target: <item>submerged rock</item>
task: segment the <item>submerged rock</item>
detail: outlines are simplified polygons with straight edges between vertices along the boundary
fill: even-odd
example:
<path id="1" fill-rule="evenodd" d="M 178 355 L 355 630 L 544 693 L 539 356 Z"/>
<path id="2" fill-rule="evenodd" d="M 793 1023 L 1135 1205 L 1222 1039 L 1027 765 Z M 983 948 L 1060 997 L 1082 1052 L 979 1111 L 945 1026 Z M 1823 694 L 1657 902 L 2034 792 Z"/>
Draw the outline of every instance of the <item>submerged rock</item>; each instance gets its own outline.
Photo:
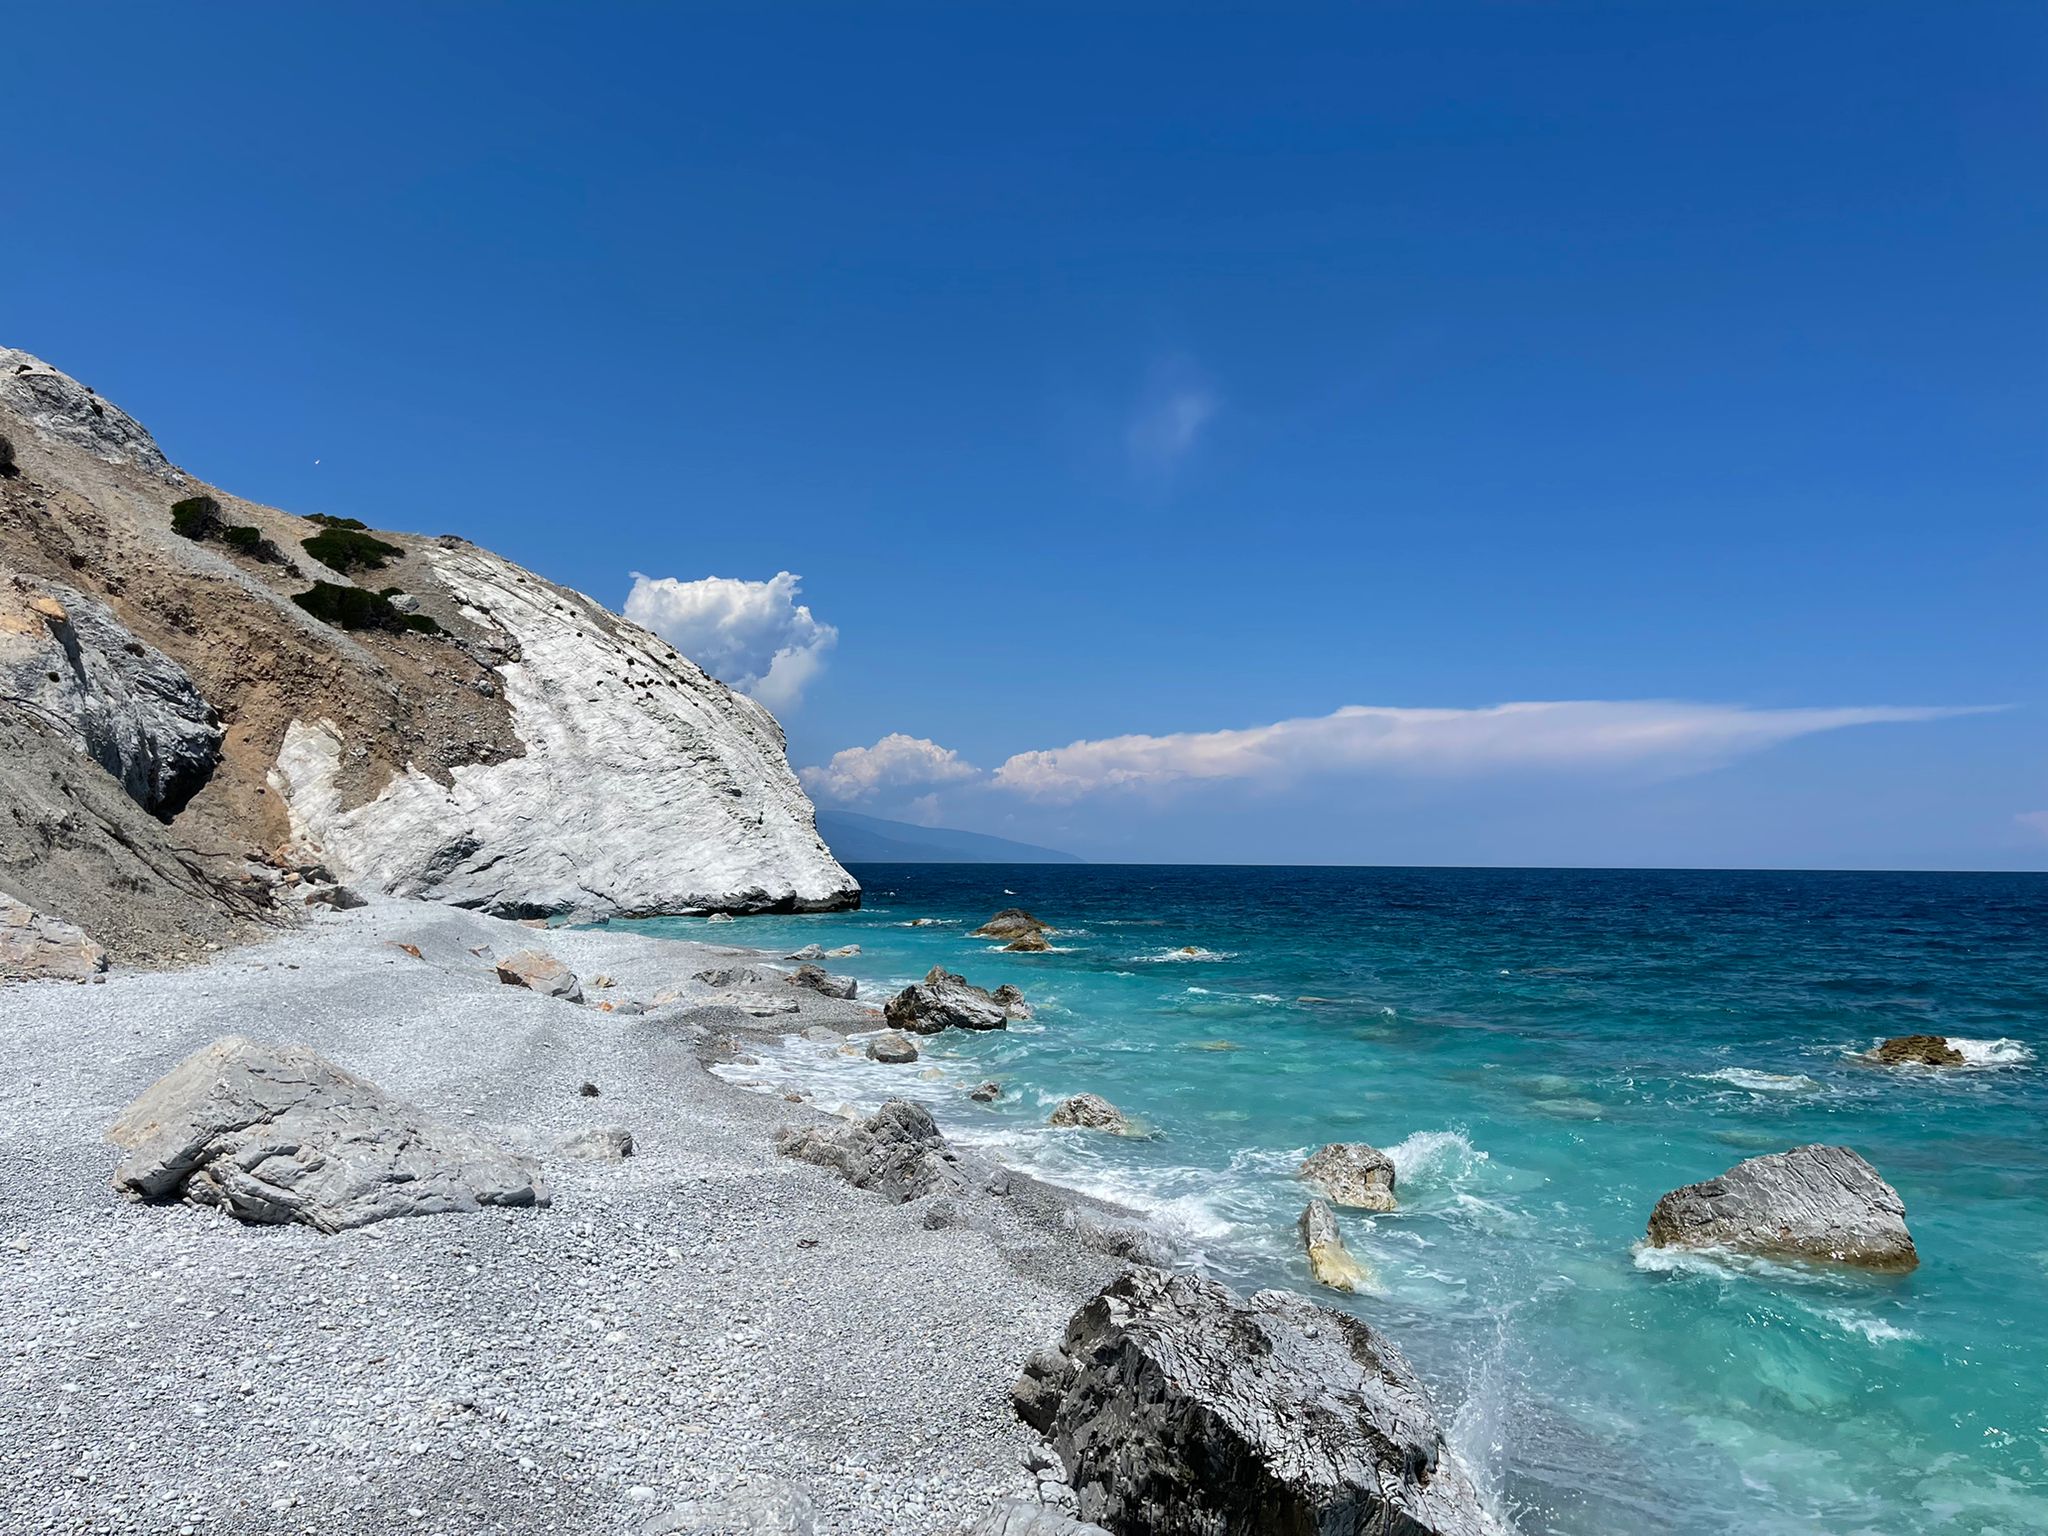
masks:
<path id="1" fill-rule="evenodd" d="M 935 1034 L 949 1027 L 977 1030 L 1004 1029 L 1010 1017 L 1008 1007 L 980 988 L 968 984 L 963 977 L 933 966 L 921 982 L 912 984 L 886 1002 L 884 1012 L 888 1023 L 893 1027 L 920 1034 Z"/>
<path id="2" fill-rule="evenodd" d="M 1326 1144 L 1302 1163 L 1297 1176 L 1317 1187 L 1335 1204 L 1375 1212 L 1388 1212 L 1396 1209 L 1396 1168 L 1386 1154 L 1364 1143 Z"/>
<path id="3" fill-rule="evenodd" d="M 0 893 L 0 979 L 88 981 L 108 969 L 108 954 L 78 926 L 40 913 L 5 893 Z"/>
<path id="4" fill-rule="evenodd" d="M 806 989 L 827 997 L 843 1000 L 852 1000 L 857 994 L 857 982 L 852 978 L 831 974 L 814 964 L 804 963 L 784 979 L 787 985 Z"/>
<path id="5" fill-rule="evenodd" d="M 577 977 L 557 958 L 543 951 L 528 948 L 494 962 L 500 983 L 519 986 L 548 996 L 579 1003 L 583 1001 L 583 992 Z"/>
<path id="6" fill-rule="evenodd" d="M 971 936 L 1014 940 L 1030 935 L 1047 935 L 1058 931 L 1024 910 L 1013 908 L 1000 911 L 980 927 L 972 931 Z"/>
<path id="7" fill-rule="evenodd" d="M 1675 1190 L 1660 1199 L 1648 1222 L 1648 1243 L 1657 1248 L 1721 1248 L 1765 1257 L 1831 1263 L 1889 1271 L 1911 1270 L 1918 1262 L 1901 1198 L 1867 1161 L 1847 1147 L 1808 1145 L 1743 1161 L 1719 1177 Z"/>
<path id="8" fill-rule="evenodd" d="M 1116 1531 L 1218 1536 L 1505 1536 L 1446 1441 L 1424 1390 L 1398 1349 L 1364 1322 L 1293 1295 L 1264 1290 L 1246 1299 L 1211 1281 L 1142 1266 L 1129 1269 L 1073 1315 L 1061 1347 L 1034 1354 L 1012 1394 L 1020 1416 L 1046 1434 L 1066 1469 L 1082 1517 Z"/>
<path id="9" fill-rule="evenodd" d="M 1297 1226 L 1308 1260 L 1311 1276 L 1319 1284 L 1344 1292 L 1359 1292 L 1370 1288 L 1370 1277 L 1347 1248 L 1330 1207 L 1323 1200 L 1313 1200 L 1302 1210 Z"/>
<path id="10" fill-rule="evenodd" d="M 1046 953 L 1051 947 L 1043 933 L 1033 932 L 1020 936 L 1003 946 L 1004 952 L 1021 953 Z"/>
<path id="11" fill-rule="evenodd" d="M 868 1119 L 841 1130 L 829 1131 L 814 1127 L 787 1127 L 775 1134 L 775 1147 L 780 1154 L 835 1170 L 856 1187 L 874 1190 L 900 1205 L 951 1184 L 947 1176 L 952 1154 L 927 1109 L 907 1101 L 891 1100 Z"/>
<path id="12" fill-rule="evenodd" d="M 210 778 L 219 760 L 224 734 L 217 715 L 181 666 L 128 630 L 105 605 L 68 586 L 19 578 L 0 591 L 0 696 L 41 719 L 115 778 L 134 801 L 163 820 L 174 816 Z"/>
<path id="13" fill-rule="evenodd" d="M 1001 1096 L 1001 1085 L 993 1080 L 987 1080 L 976 1086 L 969 1094 L 970 1099 L 976 1102 L 987 1103 L 996 1101 Z"/>
<path id="14" fill-rule="evenodd" d="M 1120 1135 L 1128 1133 L 1130 1126 L 1126 1116 L 1109 1101 L 1097 1095 L 1085 1093 L 1068 1098 L 1054 1109 L 1047 1122 L 1054 1127 L 1104 1130 Z"/>
<path id="15" fill-rule="evenodd" d="M 250 1224 L 300 1223 L 330 1233 L 386 1219 L 501 1206 L 545 1206 L 550 1198 L 534 1164 L 461 1128 L 441 1124 L 303 1046 L 273 1046 L 229 1035 L 191 1055 L 137 1098 L 107 1134 L 126 1153 L 114 1175 L 115 1188 L 138 1199 L 216 1206 Z"/>
<path id="16" fill-rule="evenodd" d="M 1930 1034 L 1917 1034 L 1883 1040 L 1870 1054 L 1873 1060 L 1887 1066 L 1909 1064 L 1945 1067 L 1966 1065 L 1966 1057 L 1943 1036 Z"/>
<path id="17" fill-rule="evenodd" d="M 866 1055 L 875 1061 L 888 1064 L 905 1064 L 914 1062 L 919 1059 L 920 1052 L 916 1044 L 906 1035 L 899 1031 L 891 1030 L 877 1035 L 866 1044 Z"/>

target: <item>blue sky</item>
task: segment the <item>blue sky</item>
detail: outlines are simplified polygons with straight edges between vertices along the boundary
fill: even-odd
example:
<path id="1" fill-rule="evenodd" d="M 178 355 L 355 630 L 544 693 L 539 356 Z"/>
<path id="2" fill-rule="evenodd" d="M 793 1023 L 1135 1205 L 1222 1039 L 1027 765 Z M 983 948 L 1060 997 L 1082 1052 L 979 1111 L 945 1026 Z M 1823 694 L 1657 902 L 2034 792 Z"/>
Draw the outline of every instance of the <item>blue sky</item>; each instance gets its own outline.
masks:
<path id="1" fill-rule="evenodd" d="M 2048 867 L 2047 416 L 2048 13 L 2033 5 L 1425 5 L 1311 7 L 53 6 L 11 17 L 0 339 L 43 355 L 133 411 L 194 472 L 276 505 L 473 538 L 619 607 L 645 573 L 637 611 L 775 705 L 820 795 L 1117 859 Z M 1870 708 L 2009 707 L 1861 723 Z M 1578 711 L 1471 712 L 1571 700 Z"/>

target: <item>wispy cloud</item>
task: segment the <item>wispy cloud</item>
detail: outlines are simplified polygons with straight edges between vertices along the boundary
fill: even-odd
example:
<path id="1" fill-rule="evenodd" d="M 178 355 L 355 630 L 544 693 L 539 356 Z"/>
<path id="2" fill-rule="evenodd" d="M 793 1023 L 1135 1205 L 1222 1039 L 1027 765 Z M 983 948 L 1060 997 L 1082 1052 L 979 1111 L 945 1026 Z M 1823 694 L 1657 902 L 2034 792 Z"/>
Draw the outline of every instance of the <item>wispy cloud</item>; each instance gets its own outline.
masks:
<path id="1" fill-rule="evenodd" d="M 1193 364 L 1184 359 L 1171 359 L 1154 367 L 1136 404 L 1127 429 L 1126 444 L 1133 467 L 1142 475 L 1154 479 L 1170 478 L 1195 449 L 1204 432 L 1221 408 L 1221 398 Z"/>
<path id="2" fill-rule="evenodd" d="M 2044 836 L 2048 836 L 2048 810 L 2035 811 L 2018 813 L 2015 818 L 2019 823 Z"/>
<path id="3" fill-rule="evenodd" d="M 993 785 L 1039 800 L 1065 803 L 1093 793 L 1220 781 L 1280 782 L 1312 775 L 1376 770 L 1442 776 L 1523 770 L 1557 771 L 1646 768 L 1668 773 L 1699 771 L 1798 737 L 1861 725 L 1926 721 L 1974 711 L 1935 707 L 1759 708 L 1666 701 L 1564 701 L 1515 703 L 1477 709 L 1346 706 L 1331 714 L 1240 729 L 1161 735 L 1129 735 L 1016 754 L 995 770 Z"/>
<path id="4" fill-rule="evenodd" d="M 790 709 L 800 703 L 803 691 L 822 669 L 825 654 L 839 638 L 836 627 L 817 621 L 808 606 L 797 601 L 801 577 L 785 571 L 766 581 L 716 577 L 688 581 L 635 574 L 624 610 L 626 617 L 663 637 L 703 669 L 772 709 Z"/>
<path id="5" fill-rule="evenodd" d="M 848 748 L 835 754 L 826 765 L 801 769 L 799 778 L 814 796 L 846 803 L 869 801 L 884 793 L 955 785 L 982 778 L 982 771 L 931 740 L 893 732 L 871 747 Z M 928 814 L 935 812 L 935 803 L 927 799 L 924 808 Z"/>

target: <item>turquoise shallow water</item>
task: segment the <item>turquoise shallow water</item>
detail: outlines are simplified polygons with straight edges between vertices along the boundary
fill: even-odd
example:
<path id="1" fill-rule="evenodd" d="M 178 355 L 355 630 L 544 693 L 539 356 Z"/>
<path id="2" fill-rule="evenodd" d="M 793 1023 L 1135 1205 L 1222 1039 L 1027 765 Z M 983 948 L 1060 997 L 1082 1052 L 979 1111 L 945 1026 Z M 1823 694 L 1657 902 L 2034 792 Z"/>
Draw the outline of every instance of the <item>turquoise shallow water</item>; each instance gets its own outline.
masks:
<path id="1" fill-rule="evenodd" d="M 997 1035 L 937 1037 L 917 1067 L 885 1068 L 796 1041 L 741 1075 L 869 1107 L 892 1092 L 930 1101 L 951 1134 L 1154 1213 L 1233 1284 L 1309 1287 L 1291 1226 L 1305 1196 L 1292 1171 L 1303 1153 L 1326 1140 L 1366 1140 L 1394 1154 L 1403 1208 L 1378 1219 L 1342 1212 L 1348 1242 L 1377 1278 L 1378 1294 L 1346 1303 L 1393 1335 L 1432 1383 L 1462 1451 L 1525 1533 L 2048 1532 L 2048 876 L 1463 871 L 1032 866 L 861 866 L 867 907 L 849 915 L 636 923 L 635 928 L 768 946 L 861 944 L 861 956 L 835 962 L 877 999 L 939 962 L 985 986 L 1014 981 L 1039 1005 L 1036 1022 Z M 1923 1263 L 1892 1280 L 1642 1257 L 1633 1250 L 1658 1195 L 1754 1154 L 1819 1139 L 1857 1148 L 1901 1191 Z M 1980 1042 L 1971 1070 L 1886 1072 L 1850 1059 L 1880 1037 L 1915 1031 Z M 1156 1133 L 1135 1140 L 1045 1129 L 1048 1105 L 1082 1090 L 1104 1093 Z M 1013 903 L 1063 928 L 1050 955 L 1004 956 L 966 930 Z M 963 1096 L 983 1076 L 1004 1080 L 1004 1100 L 984 1108 Z"/>

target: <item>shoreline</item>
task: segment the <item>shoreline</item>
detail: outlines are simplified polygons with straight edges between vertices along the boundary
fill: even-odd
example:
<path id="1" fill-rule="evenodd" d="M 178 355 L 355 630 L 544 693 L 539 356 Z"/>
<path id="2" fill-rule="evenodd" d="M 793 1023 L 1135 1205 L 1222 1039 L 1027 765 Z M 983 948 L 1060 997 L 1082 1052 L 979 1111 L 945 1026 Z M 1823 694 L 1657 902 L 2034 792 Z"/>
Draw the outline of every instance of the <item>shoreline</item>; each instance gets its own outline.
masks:
<path id="1" fill-rule="evenodd" d="M 815 1108 L 721 1081 L 705 1064 L 719 1038 L 763 1041 L 819 1024 L 841 1033 L 877 1027 L 867 1008 L 772 983 L 799 1011 L 765 1020 L 711 1004 L 696 969 L 779 958 L 754 948 L 594 929 L 535 929 L 443 906 L 381 898 L 181 970 L 115 973 L 98 985 L 6 988 L 18 1086 L 0 1140 L 0 1299 L 18 1321 L 5 1363 L 3 1528 L 349 1532 L 613 1529 L 750 1481 L 788 1479 L 809 1493 L 823 1530 L 941 1532 L 970 1525 L 1003 1498 L 1037 1498 L 1043 1449 L 1007 1397 L 1018 1369 L 1121 1264 L 1107 1249 L 1142 1241 L 1123 1212 L 1016 1172 L 987 1194 L 994 1162 L 961 1148 L 976 1194 L 939 1224 L 924 1201 L 899 1206 L 774 1150 L 776 1128 L 845 1125 Z M 421 1108 L 539 1159 L 554 1193 L 551 1208 L 396 1220 L 326 1237 L 303 1227 L 249 1228 L 209 1210 L 131 1204 L 106 1182 L 118 1156 L 102 1134 L 131 1099 L 192 1050 L 229 1033 L 309 1046 Z M 640 1017 L 502 986 L 476 946 L 545 948 L 582 975 L 617 979 L 591 1001 L 685 995 Z M 636 1154 L 622 1163 L 576 1162 L 555 1150 L 568 1135 L 616 1125 L 633 1132 Z"/>

